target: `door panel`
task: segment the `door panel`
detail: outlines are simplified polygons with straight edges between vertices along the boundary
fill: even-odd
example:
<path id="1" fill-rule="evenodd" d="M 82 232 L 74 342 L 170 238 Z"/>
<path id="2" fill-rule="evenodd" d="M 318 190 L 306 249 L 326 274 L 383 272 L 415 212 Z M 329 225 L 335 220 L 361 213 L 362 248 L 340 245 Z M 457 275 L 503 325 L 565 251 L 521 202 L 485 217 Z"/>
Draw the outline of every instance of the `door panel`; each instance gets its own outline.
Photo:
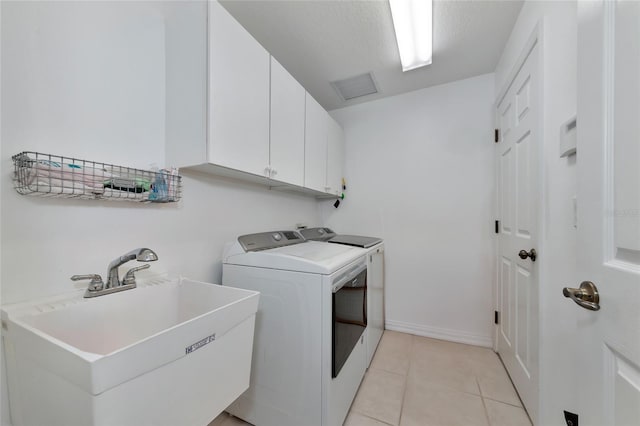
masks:
<path id="1" fill-rule="evenodd" d="M 537 362 L 538 340 L 538 262 L 533 262 L 530 258 L 522 259 L 518 256 L 519 250 L 537 249 L 538 237 L 538 157 L 540 150 L 538 89 L 538 48 L 535 42 L 522 66 L 511 83 L 504 97 L 498 102 L 497 110 L 502 138 L 497 145 L 498 183 L 498 200 L 500 225 L 498 240 L 500 267 L 497 286 L 500 315 L 498 339 L 498 351 L 526 408 L 534 419 L 537 413 L 538 395 L 538 369 Z"/>
<path id="2" fill-rule="evenodd" d="M 640 171 L 640 81 L 640 3 L 623 1 L 578 2 L 578 214 L 578 269 L 581 280 L 592 281 L 598 287 L 601 310 L 587 311 L 567 299 L 567 309 L 577 309 L 577 348 L 576 367 L 579 373 L 577 387 L 581 390 L 579 412 L 581 425 L 640 425 Z M 577 287 L 579 283 L 571 283 L 570 287 Z"/>
<path id="3" fill-rule="evenodd" d="M 604 350 L 605 366 L 604 394 L 606 399 L 604 405 L 610 409 L 605 413 L 608 424 L 615 425 L 639 425 L 640 415 L 640 370 L 637 365 L 628 362 L 625 358 L 606 346 Z"/>
<path id="4" fill-rule="evenodd" d="M 501 192 L 500 196 L 501 202 L 501 215 L 502 233 L 510 234 L 513 228 L 512 221 L 512 216 L 511 212 L 513 207 L 511 202 L 514 198 L 513 190 L 515 178 L 512 172 L 511 147 L 507 147 L 501 156 L 500 161 L 501 185 Z"/>
<path id="5" fill-rule="evenodd" d="M 529 110 L 530 106 L 530 83 L 531 81 L 530 76 L 526 76 L 526 77 L 519 87 L 516 95 L 517 115 L 518 121 L 523 120 Z"/>
<path id="6" fill-rule="evenodd" d="M 530 346 L 531 314 L 530 310 L 531 302 L 531 272 L 518 265 L 516 274 L 517 302 L 517 311 L 518 317 L 516 321 L 517 327 L 517 338 L 516 355 L 523 372 L 527 377 L 531 377 L 530 368 Z"/>
<path id="7" fill-rule="evenodd" d="M 517 215 L 516 213 L 517 233 L 518 237 L 525 239 L 530 239 L 531 235 L 531 226 L 532 228 L 531 217 L 536 212 L 531 210 L 536 203 L 532 198 L 531 187 L 532 179 L 530 167 L 531 157 L 531 133 L 527 132 L 516 144 L 517 170 L 517 177 L 516 175 L 517 187 L 516 195 L 517 201 Z"/>
<path id="8" fill-rule="evenodd" d="M 502 138 L 504 139 L 508 137 L 512 127 L 512 120 L 513 114 L 511 110 L 511 104 L 510 99 L 505 99 L 505 104 L 500 115 L 501 116 L 500 123 L 500 129 L 502 133 Z"/>
<path id="9" fill-rule="evenodd" d="M 638 2 L 617 2 L 614 14 L 615 26 L 612 30 L 615 42 L 614 66 L 613 121 L 613 140 L 640 141 L 640 64 L 640 15 Z M 613 150 L 614 156 L 613 192 L 614 202 L 614 226 L 613 254 L 616 260 L 637 268 L 640 264 L 640 222 L 637 218 L 640 207 L 640 143 L 616 143 Z"/>
<path id="10" fill-rule="evenodd" d="M 511 294 L 513 294 L 511 279 L 511 262 L 509 259 L 502 257 L 502 270 L 500 280 L 500 304 L 499 309 L 502 317 L 499 324 L 502 336 L 507 347 L 511 348 L 513 337 L 511 330 L 511 326 L 512 322 L 511 317 L 511 307 L 512 305 Z"/>

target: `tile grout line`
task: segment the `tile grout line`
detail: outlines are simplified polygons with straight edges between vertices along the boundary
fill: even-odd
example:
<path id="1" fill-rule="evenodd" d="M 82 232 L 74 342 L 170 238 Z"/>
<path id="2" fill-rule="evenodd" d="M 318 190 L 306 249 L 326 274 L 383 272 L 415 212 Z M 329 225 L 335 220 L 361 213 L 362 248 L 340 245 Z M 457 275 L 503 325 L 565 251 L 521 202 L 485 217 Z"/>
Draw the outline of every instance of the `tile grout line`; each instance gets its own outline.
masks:
<path id="1" fill-rule="evenodd" d="M 523 408 L 529 418 L 530 422 L 531 420 L 520 395 L 515 385 L 503 360 L 499 353 L 496 353 L 501 364 L 504 370 L 507 374 L 508 379 L 512 386 L 513 390 L 514 390 L 522 408 Z"/>
<path id="2" fill-rule="evenodd" d="M 400 415 L 398 421 L 398 426 L 400 426 L 402 420 L 405 403 L 405 400 L 410 370 L 411 372 L 411 367 L 413 355 L 413 348 L 415 337 L 414 335 L 411 335 L 411 342 L 409 346 L 408 357 L 408 364 L 403 391 L 401 402 L 400 411 Z"/>
<path id="3" fill-rule="evenodd" d="M 401 376 L 405 378 L 406 374 L 402 374 L 397 372 L 398 371 L 393 371 L 382 368 L 376 367 L 369 367 L 367 370 L 367 372 L 372 370 L 377 371 L 383 372 L 397 376 Z"/>
<path id="4" fill-rule="evenodd" d="M 387 422 L 376 418 L 371 416 L 364 413 L 359 412 L 357 411 L 353 411 L 356 413 L 362 415 L 362 416 L 373 420 L 377 422 L 385 424 L 385 425 L 394 426 L 393 424 L 387 423 Z"/>
<path id="5" fill-rule="evenodd" d="M 484 398 L 490 400 L 490 401 L 499 403 L 511 406 L 517 408 L 522 408 L 524 411 L 524 407 L 521 405 L 516 405 L 512 403 L 507 402 L 494 398 L 486 396 L 482 396 L 482 398 Z"/>
<path id="6" fill-rule="evenodd" d="M 490 418 L 488 414 L 488 410 L 486 405 L 484 396 L 480 395 L 481 399 L 483 405 L 485 417 L 489 426 L 491 426 L 491 422 Z M 475 380 L 477 385 L 481 393 L 479 382 L 477 377 L 476 375 Z"/>

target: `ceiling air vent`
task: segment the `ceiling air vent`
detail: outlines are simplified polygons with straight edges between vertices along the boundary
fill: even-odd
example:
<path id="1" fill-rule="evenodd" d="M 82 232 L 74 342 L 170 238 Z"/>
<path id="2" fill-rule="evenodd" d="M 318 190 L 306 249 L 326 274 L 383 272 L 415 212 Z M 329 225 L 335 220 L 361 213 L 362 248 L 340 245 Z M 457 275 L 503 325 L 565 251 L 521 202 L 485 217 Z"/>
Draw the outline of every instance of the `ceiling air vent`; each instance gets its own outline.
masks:
<path id="1" fill-rule="evenodd" d="M 341 80 L 331 82 L 331 84 L 337 92 L 341 98 L 345 101 L 356 98 L 377 93 L 379 92 L 371 73 L 364 74 Z"/>

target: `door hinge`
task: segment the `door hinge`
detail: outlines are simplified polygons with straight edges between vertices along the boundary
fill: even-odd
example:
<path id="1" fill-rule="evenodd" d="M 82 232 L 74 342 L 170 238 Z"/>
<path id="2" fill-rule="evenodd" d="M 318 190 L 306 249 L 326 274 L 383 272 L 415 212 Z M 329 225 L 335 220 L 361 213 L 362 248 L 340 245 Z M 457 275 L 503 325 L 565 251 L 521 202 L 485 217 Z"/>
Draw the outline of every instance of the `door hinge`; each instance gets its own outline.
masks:
<path id="1" fill-rule="evenodd" d="M 495 233 L 498 234 L 499 234 L 499 224 L 500 224 L 499 220 L 495 220 Z"/>
<path id="2" fill-rule="evenodd" d="M 564 413 L 565 421 L 567 425 L 568 426 L 578 426 L 578 414 L 569 412 L 565 410 Z"/>
<path id="3" fill-rule="evenodd" d="M 499 313 L 498 311 L 494 311 L 494 324 L 499 324 Z"/>
<path id="4" fill-rule="evenodd" d="M 495 128 L 497 129 L 494 129 L 494 142 L 497 143 L 499 142 L 499 129 Z"/>

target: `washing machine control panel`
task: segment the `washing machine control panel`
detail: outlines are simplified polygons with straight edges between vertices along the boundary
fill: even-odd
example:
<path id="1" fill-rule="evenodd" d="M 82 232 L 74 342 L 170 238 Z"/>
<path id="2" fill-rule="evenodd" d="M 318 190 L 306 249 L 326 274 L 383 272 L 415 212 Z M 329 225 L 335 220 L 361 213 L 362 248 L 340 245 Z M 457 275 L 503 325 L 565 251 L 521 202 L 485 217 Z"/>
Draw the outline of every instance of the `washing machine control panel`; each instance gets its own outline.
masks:
<path id="1" fill-rule="evenodd" d="M 257 251 L 280 247 L 304 242 L 306 240 L 296 231 L 277 231 L 275 232 L 270 232 L 244 235 L 237 238 L 239 242 L 245 251 Z"/>

